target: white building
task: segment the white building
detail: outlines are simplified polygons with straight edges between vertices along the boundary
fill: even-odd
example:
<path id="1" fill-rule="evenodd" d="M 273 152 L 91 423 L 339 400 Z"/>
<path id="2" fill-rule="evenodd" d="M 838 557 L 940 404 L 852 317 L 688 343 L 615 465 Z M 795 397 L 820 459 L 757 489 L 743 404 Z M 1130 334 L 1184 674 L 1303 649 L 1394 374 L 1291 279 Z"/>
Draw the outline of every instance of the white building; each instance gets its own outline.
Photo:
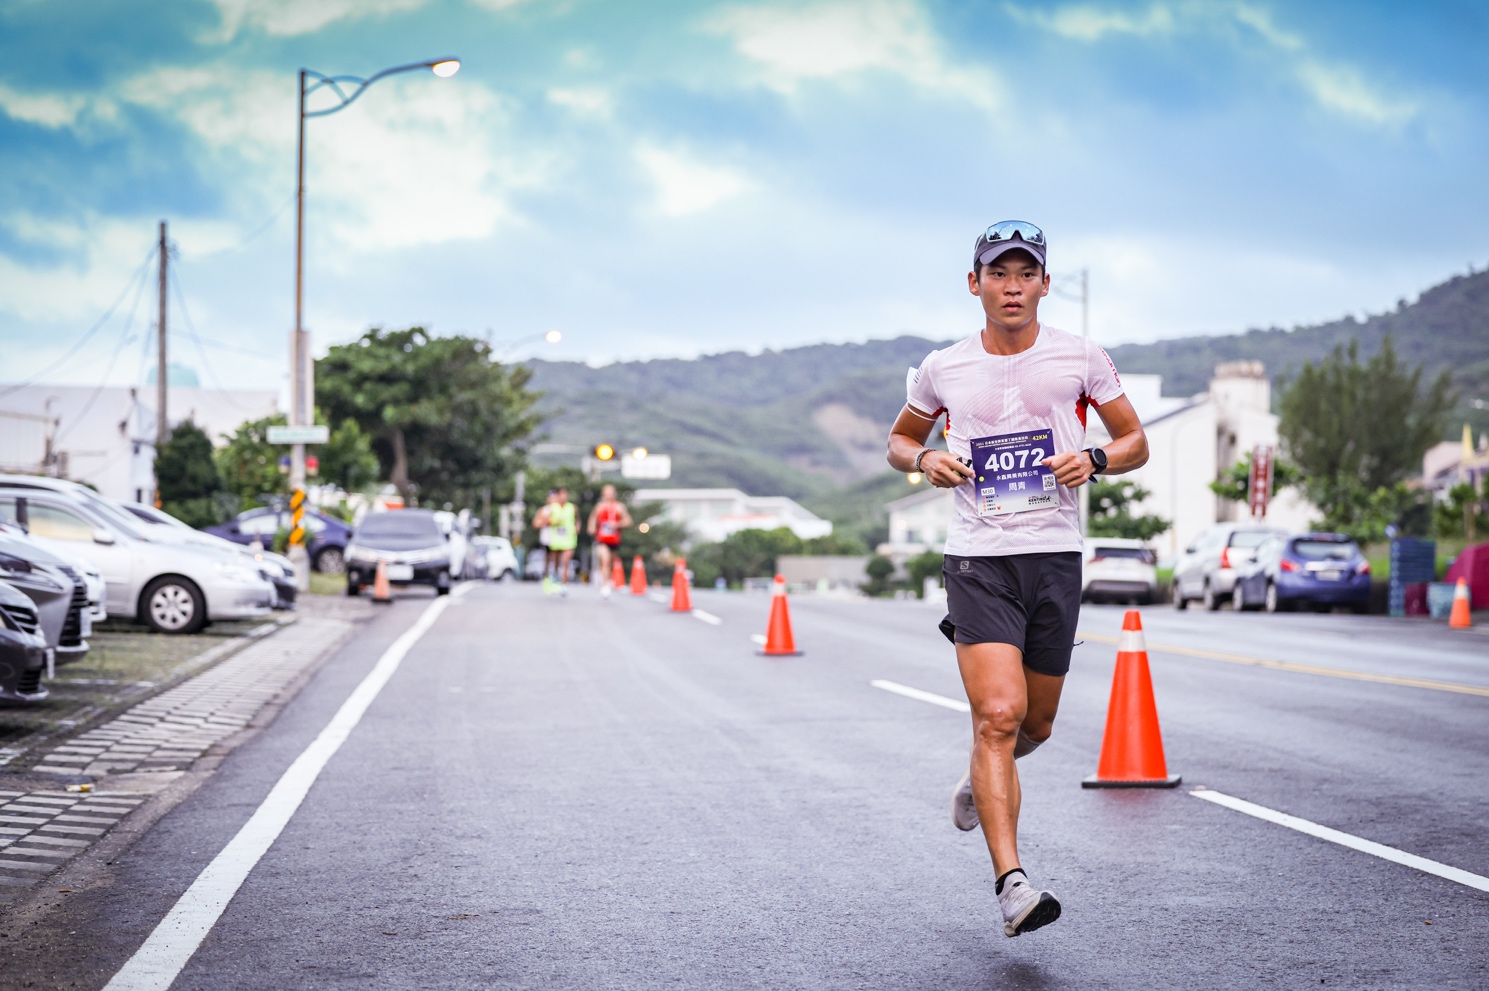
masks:
<path id="1" fill-rule="evenodd" d="M 638 489 L 633 498 L 633 503 L 660 502 L 664 504 L 663 518 L 683 525 L 695 539 L 710 542 L 721 541 L 731 534 L 744 529 L 773 529 L 786 526 L 802 539 L 829 536 L 832 531 L 832 523 L 816 516 L 790 498 L 779 496 L 750 496 L 736 488 L 711 489 Z"/>
<path id="2" fill-rule="evenodd" d="M 1163 560 L 1172 560 L 1209 525 L 1243 518 L 1246 506 L 1215 496 L 1207 486 L 1257 445 L 1278 446 L 1277 416 L 1270 411 L 1270 381 L 1261 362 L 1235 362 L 1217 366 L 1209 391 L 1185 400 L 1161 395 L 1161 375 L 1123 375 L 1124 391 L 1144 424 L 1149 446 L 1149 460 L 1142 468 L 1115 478 L 1136 482 L 1151 494 L 1134 512 L 1157 514 L 1174 524 L 1152 544 Z M 889 539 L 877 551 L 898 561 L 943 546 L 954 507 L 950 490 L 929 489 L 886 504 L 889 515 Z M 1295 530 L 1306 529 L 1319 512 L 1294 489 L 1285 489 L 1272 500 L 1267 517 L 1268 523 Z M 1087 446 L 1099 446 L 1111 440 L 1095 411 L 1088 415 Z"/>
<path id="3" fill-rule="evenodd" d="M 146 502 L 153 498 L 156 421 L 154 388 L 30 385 L 0 389 L 0 469 L 50 474 L 91 484 L 109 498 Z M 276 390 L 218 390 L 173 386 L 168 389 L 167 409 L 173 425 L 191 418 L 217 444 L 244 422 L 273 415 L 278 411 Z"/>

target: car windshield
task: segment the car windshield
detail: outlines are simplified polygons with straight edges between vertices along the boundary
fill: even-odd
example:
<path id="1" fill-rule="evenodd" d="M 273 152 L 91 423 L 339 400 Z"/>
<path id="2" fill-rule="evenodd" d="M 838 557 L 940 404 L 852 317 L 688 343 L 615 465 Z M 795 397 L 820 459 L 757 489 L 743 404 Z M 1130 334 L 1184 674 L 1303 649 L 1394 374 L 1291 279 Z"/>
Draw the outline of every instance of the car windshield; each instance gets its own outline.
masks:
<path id="1" fill-rule="evenodd" d="M 444 535 L 432 516 L 410 511 L 396 511 L 369 515 L 357 529 L 354 539 L 355 543 L 376 549 L 400 550 L 435 546 L 444 542 Z"/>
<path id="2" fill-rule="evenodd" d="M 1271 531 L 1257 530 L 1239 530 L 1232 534 L 1228 546 L 1246 549 L 1259 547 L 1275 534 Z"/>
<path id="3" fill-rule="evenodd" d="M 1293 542 L 1293 552 L 1302 559 L 1311 561 L 1334 560 L 1352 560 L 1358 551 L 1354 541 L 1337 541 L 1310 539 L 1300 539 Z"/>
<path id="4" fill-rule="evenodd" d="M 1146 564 L 1151 564 L 1155 562 L 1154 552 L 1146 548 L 1114 547 L 1096 546 L 1094 550 L 1093 559 L 1123 559 L 1136 560 Z"/>

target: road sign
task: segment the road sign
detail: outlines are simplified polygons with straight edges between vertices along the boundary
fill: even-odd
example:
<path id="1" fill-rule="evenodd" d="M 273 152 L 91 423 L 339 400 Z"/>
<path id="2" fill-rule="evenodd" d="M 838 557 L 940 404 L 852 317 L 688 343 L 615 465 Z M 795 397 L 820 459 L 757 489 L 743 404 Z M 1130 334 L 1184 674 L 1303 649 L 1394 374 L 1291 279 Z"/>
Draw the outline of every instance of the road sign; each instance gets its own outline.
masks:
<path id="1" fill-rule="evenodd" d="M 268 427 L 267 439 L 270 444 L 323 444 L 329 441 L 329 427 L 325 425 L 290 426 L 277 425 Z"/>
<path id="2" fill-rule="evenodd" d="M 1273 448 L 1269 445 L 1257 445 L 1253 450 L 1248 486 L 1248 502 L 1251 515 L 1256 519 L 1265 519 L 1271 498 L 1273 482 Z"/>
<path id="3" fill-rule="evenodd" d="M 671 456 L 644 452 L 638 448 L 636 452 L 623 454 L 621 460 L 621 471 L 623 477 L 631 479 L 665 480 L 671 477 Z M 638 452 L 644 456 L 637 457 Z"/>

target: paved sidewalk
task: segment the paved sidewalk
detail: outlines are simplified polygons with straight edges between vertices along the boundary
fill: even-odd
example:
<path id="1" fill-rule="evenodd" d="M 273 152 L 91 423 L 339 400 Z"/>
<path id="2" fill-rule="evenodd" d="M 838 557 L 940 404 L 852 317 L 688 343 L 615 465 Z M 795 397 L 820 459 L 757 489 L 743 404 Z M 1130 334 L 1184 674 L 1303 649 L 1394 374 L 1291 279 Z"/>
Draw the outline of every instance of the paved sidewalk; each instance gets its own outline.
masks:
<path id="1" fill-rule="evenodd" d="M 33 773 L 94 777 L 93 792 L 0 790 L 0 902 L 11 903 L 106 835 L 129 814 L 193 766 L 196 761 L 249 726 L 265 705 L 284 694 L 305 672 L 347 638 L 370 609 L 364 602 L 311 602 L 295 622 L 242 649 L 214 667 L 51 749 L 39 759 Z"/>

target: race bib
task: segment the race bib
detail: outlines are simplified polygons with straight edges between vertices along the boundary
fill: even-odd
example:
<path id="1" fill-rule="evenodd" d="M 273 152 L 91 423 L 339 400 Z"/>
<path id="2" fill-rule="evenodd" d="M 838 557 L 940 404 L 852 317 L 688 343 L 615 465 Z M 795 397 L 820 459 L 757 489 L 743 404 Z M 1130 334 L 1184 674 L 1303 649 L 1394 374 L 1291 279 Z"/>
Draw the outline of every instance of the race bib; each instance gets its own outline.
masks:
<path id="1" fill-rule="evenodd" d="M 605 538 L 610 538 L 616 536 L 618 532 L 615 523 L 607 520 L 598 524 L 598 536 Z"/>
<path id="2" fill-rule="evenodd" d="M 975 475 L 977 513 L 981 515 L 1005 514 L 1058 507 L 1057 481 L 1053 472 L 1040 463 L 1055 453 L 1051 429 L 1041 429 L 1021 433 L 971 439 L 971 460 Z"/>

